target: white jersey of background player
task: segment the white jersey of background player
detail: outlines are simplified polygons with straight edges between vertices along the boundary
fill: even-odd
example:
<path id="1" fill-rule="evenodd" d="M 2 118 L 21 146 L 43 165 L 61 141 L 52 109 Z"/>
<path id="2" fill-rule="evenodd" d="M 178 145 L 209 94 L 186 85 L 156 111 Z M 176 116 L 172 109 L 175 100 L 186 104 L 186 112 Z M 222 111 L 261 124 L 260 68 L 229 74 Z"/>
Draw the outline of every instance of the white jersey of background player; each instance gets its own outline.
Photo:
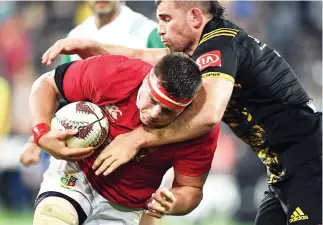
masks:
<path id="1" fill-rule="evenodd" d="M 127 6 L 125 4 L 118 1 L 110 1 L 102 2 L 90 1 L 89 4 L 94 14 L 72 30 L 71 30 L 67 36 L 69 38 L 82 38 L 93 39 L 100 42 L 118 45 L 122 45 L 134 48 L 161 48 L 163 45 L 157 32 L 157 24 L 143 15 L 133 11 Z M 63 62 L 73 61 L 80 58 L 76 55 L 69 56 L 67 55 L 63 57 Z"/>

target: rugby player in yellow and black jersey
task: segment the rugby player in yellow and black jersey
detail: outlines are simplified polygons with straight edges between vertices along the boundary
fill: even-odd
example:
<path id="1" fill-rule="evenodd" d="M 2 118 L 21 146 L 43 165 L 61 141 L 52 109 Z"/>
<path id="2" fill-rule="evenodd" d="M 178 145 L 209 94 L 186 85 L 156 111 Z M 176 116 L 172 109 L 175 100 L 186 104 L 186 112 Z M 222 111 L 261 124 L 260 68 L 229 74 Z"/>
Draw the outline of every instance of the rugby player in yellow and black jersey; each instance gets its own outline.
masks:
<path id="1" fill-rule="evenodd" d="M 322 141 L 321 112 L 316 111 L 309 97 L 287 62 L 273 49 L 229 21 L 223 18 L 224 8 L 216 1 L 173 1 L 163 0 L 157 2 L 157 14 L 159 21 L 159 33 L 167 49 L 138 50 L 102 44 L 88 40 L 72 39 L 61 39 L 44 54 L 42 62 L 49 65 L 58 54 L 78 54 L 84 57 L 105 53 L 126 55 L 154 63 L 167 52 L 184 52 L 190 55 L 200 67 L 204 80 L 203 88 L 189 109 L 169 126 L 156 130 L 149 130 L 142 127 L 115 139 L 101 155 L 95 163 L 95 168 L 109 173 L 130 159 L 141 148 L 182 141 L 205 134 L 215 124 L 222 121 L 229 125 L 235 134 L 242 140 L 247 143 L 267 167 L 269 188 L 259 208 L 255 225 L 284 225 L 288 224 L 303 225 L 311 225 L 322 224 Z"/>

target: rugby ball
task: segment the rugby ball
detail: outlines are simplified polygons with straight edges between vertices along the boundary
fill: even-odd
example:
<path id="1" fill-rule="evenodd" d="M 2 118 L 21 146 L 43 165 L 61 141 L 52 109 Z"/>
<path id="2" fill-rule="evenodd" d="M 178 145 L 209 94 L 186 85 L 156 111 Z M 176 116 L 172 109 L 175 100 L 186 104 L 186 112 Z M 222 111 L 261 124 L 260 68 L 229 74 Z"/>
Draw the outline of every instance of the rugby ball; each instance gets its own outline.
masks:
<path id="1" fill-rule="evenodd" d="M 51 130 L 57 130 L 78 129 L 79 132 L 75 135 L 66 139 L 67 146 L 70 147 L 79 148 L 92 147 L 97 148 L 104 142 L 108 135 L 109 128 L 109 124 L 108 120 L 105 116 L 104 111 L 98 106 L 90 102 L 78 101 L 67 105 L 58 110 L 54 116 L 51 121 Z"/>

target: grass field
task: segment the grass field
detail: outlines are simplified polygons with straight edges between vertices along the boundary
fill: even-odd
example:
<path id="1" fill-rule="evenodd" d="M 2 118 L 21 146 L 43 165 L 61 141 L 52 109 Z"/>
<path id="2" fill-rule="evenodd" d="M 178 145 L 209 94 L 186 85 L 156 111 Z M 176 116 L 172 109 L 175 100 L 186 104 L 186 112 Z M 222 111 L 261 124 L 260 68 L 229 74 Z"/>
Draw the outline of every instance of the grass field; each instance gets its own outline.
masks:
<path id="1" fill-rule="evenodd" d="M 181 217 L 175 217 L 177 218 L 172 217 L 164 219 L 161 224 L 162 225 L 251 225 L 251 223 L 238 223 L 231 220 L 227 218 L 223 215 L 222 216 L 218 215 L 217 215 L 195 223 L 189 222 L 191 221 L 181 219 Z M 30 211 L 22 212 L 0 211 L 0 225 L 32 225 L 32 212 Z"/>

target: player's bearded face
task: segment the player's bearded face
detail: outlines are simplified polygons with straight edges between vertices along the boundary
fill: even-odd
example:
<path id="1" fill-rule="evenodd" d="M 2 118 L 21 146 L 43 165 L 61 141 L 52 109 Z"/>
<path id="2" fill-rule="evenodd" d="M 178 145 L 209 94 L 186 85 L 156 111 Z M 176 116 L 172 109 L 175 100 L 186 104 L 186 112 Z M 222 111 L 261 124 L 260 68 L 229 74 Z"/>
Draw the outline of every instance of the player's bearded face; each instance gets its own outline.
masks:
<path id="1" fill-rule="evenodd" d="M 157 88 L 153 80 L 149 80 L 149 74 L 143 82 L 138 93 L 137 100 L 137 106 L 140 111 L 140 119 L 142 123 L 149 127 L 154 128 L 167 126 L 170 123 L 182 112 L 184 108 L 180 109 L 176 109 L 171 107 L 168 107 L 161 103 L 158 99 L 160 99 L 160 96 L 155 96 L 158 94 L 153 89 Z"/>
<path id="2" fill-rule="evenodd" d="M 192 36 L 192 31 L 188 23 L 185 13 L 175 7 L 175 5 L 171 2 L 165 1 L 160 4 L 157 9 L 157 16 L 159 20 L 159 27 L 158 32 L 165 47 L 166 47 L 172 52 L 182 52 L 190 54 L 192 50 L 191 48 L 193 43 L 194 38 Z"/>
<path id="3" fill-rule="evenodd" d="M 95 14 L 97 14 L 103 16 L 108 15 L 113 11 L 114 11 L 117 6 L 118 2 L 119 1 L 101 1 L 89 0 L 89 3 L 91 7 Z"/>

